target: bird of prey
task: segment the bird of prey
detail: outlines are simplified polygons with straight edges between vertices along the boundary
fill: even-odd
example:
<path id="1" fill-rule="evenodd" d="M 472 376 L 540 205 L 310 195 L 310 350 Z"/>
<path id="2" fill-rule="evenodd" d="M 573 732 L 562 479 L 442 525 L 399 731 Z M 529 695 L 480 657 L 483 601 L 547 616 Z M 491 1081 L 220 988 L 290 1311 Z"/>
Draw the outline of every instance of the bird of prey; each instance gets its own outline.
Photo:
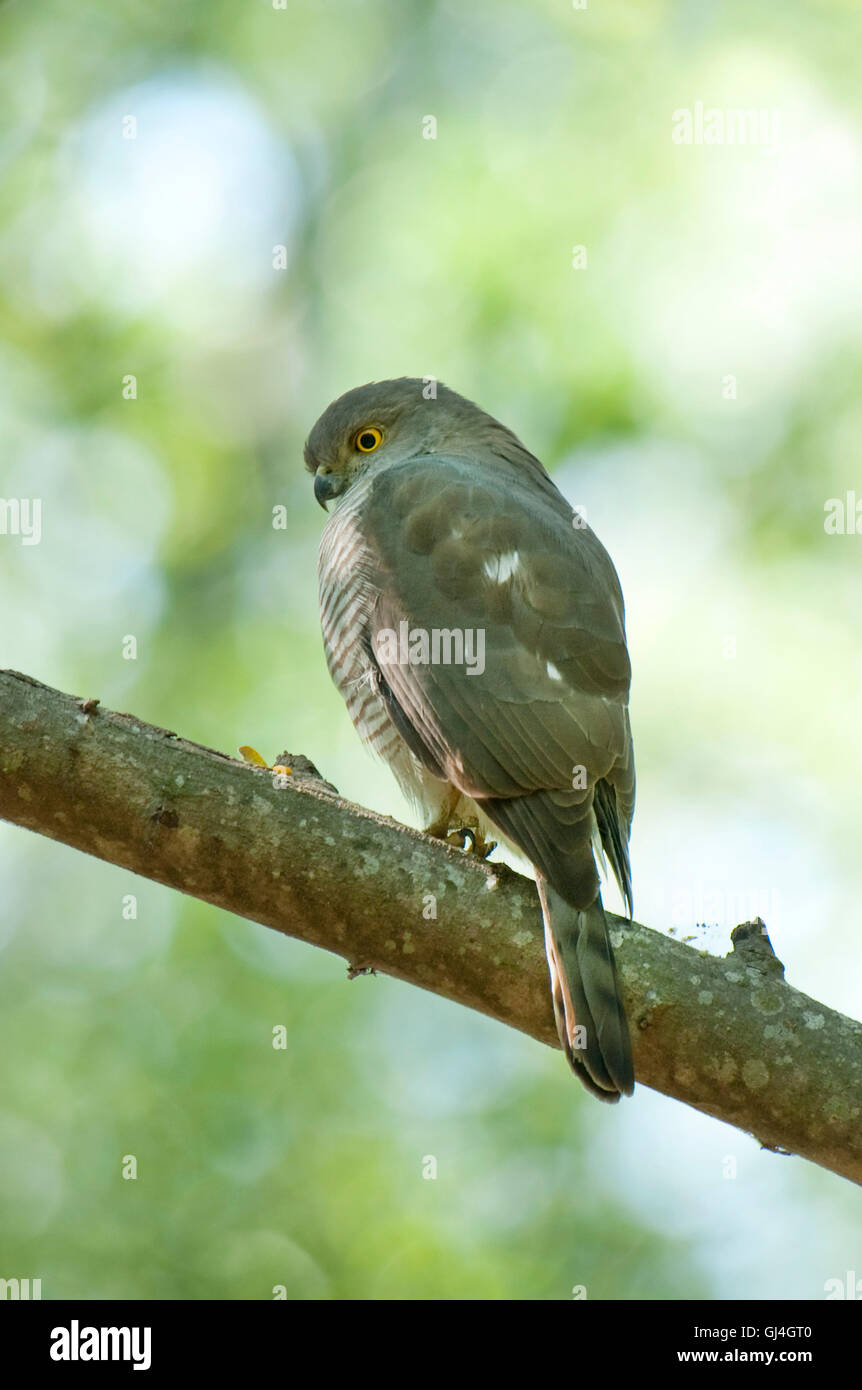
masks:
<path id="1" fill-rule="evenodd" d="M 495 834 L 532 864 L 542 907 L 554 1012 L 562 1048 L 577 1077 L 598 1097 L 612 1102 L 634 1090 L 633 1058 L 595 860 L 610 864 L 631 915 L 632 903 L 628 842 L 634 803 L 634 761 L 628 709 L 630 676 L 620 584 L 608 553 L 514 433 L 470 401 L 431 379 L 402 378 L 355 387 L 333 402 L 315 423 L 304 448 L 318 503 L 334 505 L 321 537 L 319 556 L 320 612 L 327 665 L 362 740 L 384 759 L 433 835 L 465 827 L 481 845 L 485 834 Z"/>

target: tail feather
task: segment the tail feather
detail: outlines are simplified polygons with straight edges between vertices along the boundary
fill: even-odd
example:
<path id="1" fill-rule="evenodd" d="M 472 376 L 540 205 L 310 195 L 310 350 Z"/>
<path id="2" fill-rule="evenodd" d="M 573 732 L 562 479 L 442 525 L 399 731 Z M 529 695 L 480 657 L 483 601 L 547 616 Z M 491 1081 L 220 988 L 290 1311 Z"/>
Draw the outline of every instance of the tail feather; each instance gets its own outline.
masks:
<path id="1" fill-rule="evenodd" d="M 600 1086 L 584 1065 L 582 1053 L 573 1048 L 566 1019 L 575 1016 L 575 1006 L 553 942 L 546 927 L 546 951 L 551 976 L 553 1005 L 558 1033 L 564 1053 L 573 1071 L 585 1087 L 600 1099 L 613 1102 L 620 1098 L 607 1072 L 601 1072 L 600 1059 L 594 1069 L 598 1075 L 602 1073 Z M 588 1012 L 581 994 L 577 1007 L 577 1017 L 583 1020 Z"/>
<path id="2" fill-rule="evenodd" d="M 538 881 L 545 922 L 545 940 L 557 1026 L 563 1049 L 576 1075 L 592 1093 L 611 1103 L 634 1090 L 634 1075 L 629 1031 L 621 999 L 607 922 L 600 897 L 589 908 L 579 909 L 566 902 L 545 880 Z"/>

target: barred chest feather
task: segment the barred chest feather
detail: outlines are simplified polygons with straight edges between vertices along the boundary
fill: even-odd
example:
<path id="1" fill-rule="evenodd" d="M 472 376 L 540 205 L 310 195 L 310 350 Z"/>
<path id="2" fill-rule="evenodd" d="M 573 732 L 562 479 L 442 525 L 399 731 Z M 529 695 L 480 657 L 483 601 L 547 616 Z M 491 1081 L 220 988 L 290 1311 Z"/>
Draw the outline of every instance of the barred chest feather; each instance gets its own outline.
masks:
<path id="1" fill-rule="evenodd" d="M 461 824 L 480 823 L 492 830 L 473 802 L 448 784 L 433 777 L 408 748 L 389 715 L 379 687 L 379 672 L 367 653 L 378 591 L 374 564 L 363 535 L 363 514 L 373 478 L 356 482 L 330 515 L 321 537 L 318 561 L 319 601 L 324 648 L 328 669 L 361 739 L 388 764 L 402 791 L 428 824 L 450 816 Z"/>
<path id="2" fill-rule="evenodd" d="M 363 510 L 368 501 L 372 478 L 357 481 L 332 512 L 321 536 L 318 565 L 320 614 L 325 654 L 330 675 L 344 702 L 360 737 L 374 752 L 390 765 L 402 788 L 414 803 L 417 799 L 416 781 L 425 775 L 391 720 L 379 688 L 379 671 L 369 657 L 368 646 L 374 609 L 378 596 L 374 567 L 363 533 Z"/>

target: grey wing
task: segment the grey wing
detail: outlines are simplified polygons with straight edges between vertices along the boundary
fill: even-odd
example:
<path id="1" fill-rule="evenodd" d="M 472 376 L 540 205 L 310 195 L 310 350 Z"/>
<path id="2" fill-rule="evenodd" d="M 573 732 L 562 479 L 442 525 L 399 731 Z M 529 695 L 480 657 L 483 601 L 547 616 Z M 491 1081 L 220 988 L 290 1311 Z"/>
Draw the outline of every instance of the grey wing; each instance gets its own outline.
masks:
<path id="1" fill-rule="evenodd" d="M 630 679 L 621 591 L 610 557 L 587 526 L 577 525 L 571 509 L 546 475 L 527 474 L 496 459 L 427 456 L 380 473 L 370 493 L 363 526 L 375 567 L 377 598 L 366 633 L 370 658 L 378 660 L 380 634 L 407 622 L 410 630 L 483 633 L 484 669 L 441 662 L 379 663 L 379 686 L 394 724 L 425 767 L 471 796 L 567 900 L 579 907 L 595 900 L 598 884 L 591 846 L 595 828 L 629 905 L 631 900 L 628 839 L 634 801 L 634 764 L 627 704 Z"/>

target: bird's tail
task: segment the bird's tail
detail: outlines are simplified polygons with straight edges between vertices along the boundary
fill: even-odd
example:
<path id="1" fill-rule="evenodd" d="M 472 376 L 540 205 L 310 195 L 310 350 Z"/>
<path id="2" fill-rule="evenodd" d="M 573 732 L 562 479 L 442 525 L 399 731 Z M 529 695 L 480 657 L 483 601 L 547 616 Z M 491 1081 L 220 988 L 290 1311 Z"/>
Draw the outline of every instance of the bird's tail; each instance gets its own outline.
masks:
<path id="1" fill-rule="evenodd" d="M 628 1025 L 621 999 L 607 921 L 600 897 L 587 909 L 577 909 L 567 902 L 546 880 L 537 881 L 544 914 L 546 952 L 550 973 L 555 1016 L 562 1047 L 575 1074 L 594 1095 L 611 1103 L 633 1092 L 634 1074 Z"/>

